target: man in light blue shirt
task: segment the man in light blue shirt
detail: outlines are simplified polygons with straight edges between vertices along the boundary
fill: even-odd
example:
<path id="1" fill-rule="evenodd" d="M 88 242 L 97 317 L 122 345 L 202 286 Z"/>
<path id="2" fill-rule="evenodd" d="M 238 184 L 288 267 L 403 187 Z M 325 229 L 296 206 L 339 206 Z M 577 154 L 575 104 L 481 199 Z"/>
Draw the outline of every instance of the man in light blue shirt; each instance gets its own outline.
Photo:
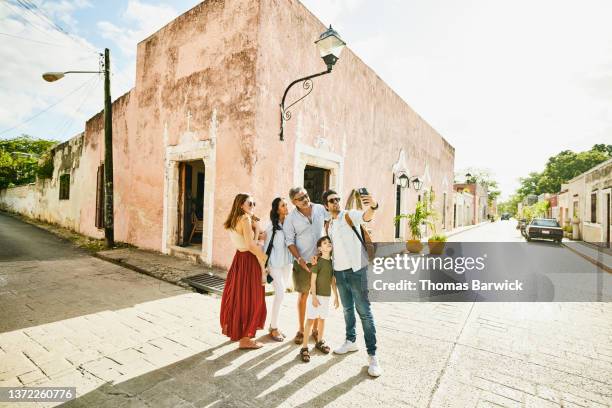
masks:
<path id="1" fill-rule="evenodd" d="M 293 341 L 297 344 L 302 344 L 303 339 L 306 305 L 310 288 L 310 261 L 317 252 L 316 242 L 324 235 L 324 221 L 328 217 L 326 209 L 321 205 L 311 202 L 307 192 L 303 187 L 294 187 L 289 192 L 289 197 L 296 208 L 288 214 L 283 224 L 283 229 L 287 246 L 294 258 L 293 274 L 294 288 L 299 294 L 298 301 L 298 331 Z M 318 330 L 315 324 L 312 334 L 317 341 Z"/>

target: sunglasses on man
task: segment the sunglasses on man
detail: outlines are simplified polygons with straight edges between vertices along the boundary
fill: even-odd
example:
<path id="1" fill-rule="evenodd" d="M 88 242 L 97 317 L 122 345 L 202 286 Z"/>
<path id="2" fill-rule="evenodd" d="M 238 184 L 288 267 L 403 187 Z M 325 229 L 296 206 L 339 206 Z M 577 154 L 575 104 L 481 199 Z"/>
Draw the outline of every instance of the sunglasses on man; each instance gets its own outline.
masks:
<path id="1" fill-rule="evenodd" d="M 295 200 L 300 201 L 304 201 L 309 198 L 309 196 L 307 193 L 299 197 L 295 197 Z"/>

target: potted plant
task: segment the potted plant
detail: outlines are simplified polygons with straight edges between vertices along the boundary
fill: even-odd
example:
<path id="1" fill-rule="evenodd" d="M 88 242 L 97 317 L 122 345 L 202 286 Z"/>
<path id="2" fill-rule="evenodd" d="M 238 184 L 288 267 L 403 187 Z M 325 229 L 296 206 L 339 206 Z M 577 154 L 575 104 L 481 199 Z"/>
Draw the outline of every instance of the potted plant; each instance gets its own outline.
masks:
<path id="1" fill-rule="evenodd" d="M 395 217 L 395 222 L 398 223 L 402 219 L 407 219 L 407 225 L 410 232 L 411 238 L 407 240 L 406 245 L 407 250 L 411 253 L 420 253 L 423 247 L 421 242 L 422 236 L 421 226 L 423 223 L 427 223 L 430 216 L 430 210 L 424 201 L 418 201 L 414 212 L 410 214 L 401 214 Z"/>
<path id="2" fill-rule="evenodd" d="M 447 242 L 447 236 L 443 234 L 434 234 L 428 239 L 429 253 L 433 255 L 442 255 L 445 245 L 446 240 Z"/>

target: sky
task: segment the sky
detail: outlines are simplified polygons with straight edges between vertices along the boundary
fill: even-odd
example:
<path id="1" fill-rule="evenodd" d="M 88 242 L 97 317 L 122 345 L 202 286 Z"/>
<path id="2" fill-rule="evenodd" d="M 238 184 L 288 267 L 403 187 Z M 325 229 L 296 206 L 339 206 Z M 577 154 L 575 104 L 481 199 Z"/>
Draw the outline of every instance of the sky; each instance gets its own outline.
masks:
<path id="1" fill-rule="evenodd" d="M 570 1 L 566 0 L 383 0 L 375 2 L 364 0 L 301 0 L 325 24 L 332 24 L 352 50 L 455 148 L 455 168 L 460 175 L 467 168 L 487 169 L 498 182 L 504 199 L 518 188 L 518 178 L 532 171 L 541 171 L 549 157 L 567 149 L 578 151 L 589 149 L 594 143 L 612 143 L 612 2 L 605 0 Z M 192 0 L 157 1 L 147 0 L 0 0 L 0 100 L 0 138 L 14 137 L 23 133 L 38 137 L 66 140 L 83 130 L 85 120 L 102 108 L 102 80 L 98 75 L 75 74 L 53 83 L 42 81 L 41 74 L 46 71 L 98 70 L 98 53 L 106 47 L 111 48 L 112 96 L 117 98 L 134 86 L 136 44 L 200 1 Z"/>

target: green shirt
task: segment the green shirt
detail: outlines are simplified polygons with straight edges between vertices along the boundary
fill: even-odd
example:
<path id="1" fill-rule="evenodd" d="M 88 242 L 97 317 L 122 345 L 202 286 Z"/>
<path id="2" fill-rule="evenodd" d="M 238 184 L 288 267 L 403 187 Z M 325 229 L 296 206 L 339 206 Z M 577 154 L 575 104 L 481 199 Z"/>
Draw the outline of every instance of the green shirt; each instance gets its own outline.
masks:
<path id="1" fill-rule="evenodd" d="M 319 257 L 316 264 L 310 268 L 312 273 L 317 275 L 316 278 L 316 294 L 320 296 L 331 296 L 331 285 L 333 276 L 333 272 L 332 261 L 321 257 Z"/>

